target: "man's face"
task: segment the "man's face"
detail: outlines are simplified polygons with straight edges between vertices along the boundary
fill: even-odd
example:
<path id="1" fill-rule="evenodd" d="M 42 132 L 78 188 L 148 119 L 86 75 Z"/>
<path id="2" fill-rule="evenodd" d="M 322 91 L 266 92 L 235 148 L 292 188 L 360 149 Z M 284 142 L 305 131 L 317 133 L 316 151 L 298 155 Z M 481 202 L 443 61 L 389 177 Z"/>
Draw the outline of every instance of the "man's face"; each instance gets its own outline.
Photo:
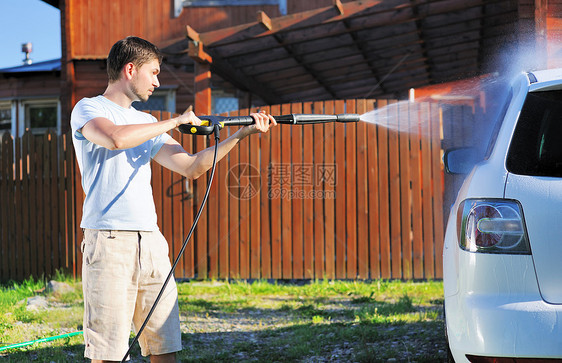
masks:
<path id="1" fill-rule="evenodd" d="M 135 74 L 132 79 L 131 88 L 132 93 L 142 102 L 146 102 L 153 92 L 155 88 L 159 87 L 160 84 L 157 77 L 160 72 L 160 66 L 157 58 L 150 61 L 137 68 Z"/>

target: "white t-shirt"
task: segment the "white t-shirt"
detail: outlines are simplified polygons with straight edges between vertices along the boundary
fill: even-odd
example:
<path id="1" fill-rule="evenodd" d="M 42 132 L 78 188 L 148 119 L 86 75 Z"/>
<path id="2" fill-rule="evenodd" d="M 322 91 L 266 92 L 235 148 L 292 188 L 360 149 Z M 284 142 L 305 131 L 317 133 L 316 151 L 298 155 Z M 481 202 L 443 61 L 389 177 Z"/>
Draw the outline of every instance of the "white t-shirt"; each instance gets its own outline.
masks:
<path id="1" fill-rule="evenodd" d="M 156 214 L 151 185 L 151 174 L 150 161 L 170 137 L 167 132 L 133 148 L 112 151 L 89 141 L 78 131 L 89 121 L 97 117 L 107 118 L 117 125 L 141 124 L 158 122 L 153 116 L 130 107 L 126 109 L 100 95 L 92 98 L 84 98 L 76 104 L 71 115 L 71 125 L 74 145 L 78 163 L 82 176 L 82 186 L 86 196 L 83 207 L 82 228 L 110 230 L 158 231 Z"/>

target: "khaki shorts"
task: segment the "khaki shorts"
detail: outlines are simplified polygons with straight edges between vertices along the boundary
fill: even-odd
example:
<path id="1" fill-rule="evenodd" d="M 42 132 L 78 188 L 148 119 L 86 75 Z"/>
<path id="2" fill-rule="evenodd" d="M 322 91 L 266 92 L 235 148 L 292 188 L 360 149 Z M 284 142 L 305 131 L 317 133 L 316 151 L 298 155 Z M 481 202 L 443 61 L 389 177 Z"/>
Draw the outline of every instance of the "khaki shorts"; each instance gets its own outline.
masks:
<path id="1" fill-rule="evenodd" d="M 168 253 L 168 245 L 161 232 L 106 231 L 85 229 L 81 248 L 83 253 L 84 327 L 85 357 L 92 359 L 121 361 L 128 349 L 132 321 L 136 333 L 148 314 L 171 268 Z M 180 351 L 182 347 L 176 284 L 172 278 L 139 339 L 142 356 L 158 355 Z"/>

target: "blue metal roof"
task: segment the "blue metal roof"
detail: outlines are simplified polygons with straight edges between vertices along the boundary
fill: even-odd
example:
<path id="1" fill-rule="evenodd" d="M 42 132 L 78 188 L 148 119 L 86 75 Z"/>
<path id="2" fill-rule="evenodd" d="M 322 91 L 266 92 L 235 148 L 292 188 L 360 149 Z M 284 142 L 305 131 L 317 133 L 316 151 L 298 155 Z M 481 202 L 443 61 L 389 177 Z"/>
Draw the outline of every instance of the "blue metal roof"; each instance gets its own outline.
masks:
<path id="1" fill-rule="evenodd" d="M 0 69 L 0 73 L 19 73 L 36 72 L 40 72 L 61 71 L 61 58 L 56 59 L 34 63 L 30 65 L 22 65 L 8 68 Z"/>

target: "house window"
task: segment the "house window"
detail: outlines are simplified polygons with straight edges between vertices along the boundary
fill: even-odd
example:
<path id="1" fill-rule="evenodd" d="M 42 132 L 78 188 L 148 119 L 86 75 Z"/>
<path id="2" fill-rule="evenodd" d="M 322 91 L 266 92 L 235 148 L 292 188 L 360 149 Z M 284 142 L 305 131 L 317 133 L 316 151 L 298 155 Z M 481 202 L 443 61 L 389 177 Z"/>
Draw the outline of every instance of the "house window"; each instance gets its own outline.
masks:
<path id="1" fill-rule="evenodd" d="M 174 113 L 176 108 L 175 103 L 175 89 L 168 89 L 162 88 L 154 91 L 154 92 L 149 98 L 146 102 L 142 102 L 138 101 L 133 103 L 132 105 L 135 109 L 139 110 L 148 111 L 166 111 Z"/>
<path id="2" fill-rule="evenodd" d="M 5 132 L 11 132 L 12 124 L 12 108 L 10 103 L 0 103 L 0 135 Z"/>
<path id="3" fill-rule="evenodd" d="M 29 129 L 32 133 L 37 134 L 46 133 L 49 129 L 53 129 L 59 132 L 60 130 L 60 107 L 59 100 L 23 100 L 20 105 L 23 109 L 22 113 L 24 117 L 23 123 L 21 123 L 25 129 Z M 20 134 L 22 134 L 24 130 L 20 130 Z"/>
<path id="4" fill-rule="evenodd" d="M 182 0 L 174 0 L 176 17 L 181 13 L 180 3 L 182 7 L 213 7 L 236 6 L 243 6 L 266 5 L 278 5 L 282 15 L 286 15 L 287 4 L 287 0 Z"/>
<path id="5" fill-rule="evenodd" d="M 212 114 L 219 114 L 237 110 L 239 109 L 239 102 L 238 98 L 230 95 L 224 94 L 212 94 Z"/>

